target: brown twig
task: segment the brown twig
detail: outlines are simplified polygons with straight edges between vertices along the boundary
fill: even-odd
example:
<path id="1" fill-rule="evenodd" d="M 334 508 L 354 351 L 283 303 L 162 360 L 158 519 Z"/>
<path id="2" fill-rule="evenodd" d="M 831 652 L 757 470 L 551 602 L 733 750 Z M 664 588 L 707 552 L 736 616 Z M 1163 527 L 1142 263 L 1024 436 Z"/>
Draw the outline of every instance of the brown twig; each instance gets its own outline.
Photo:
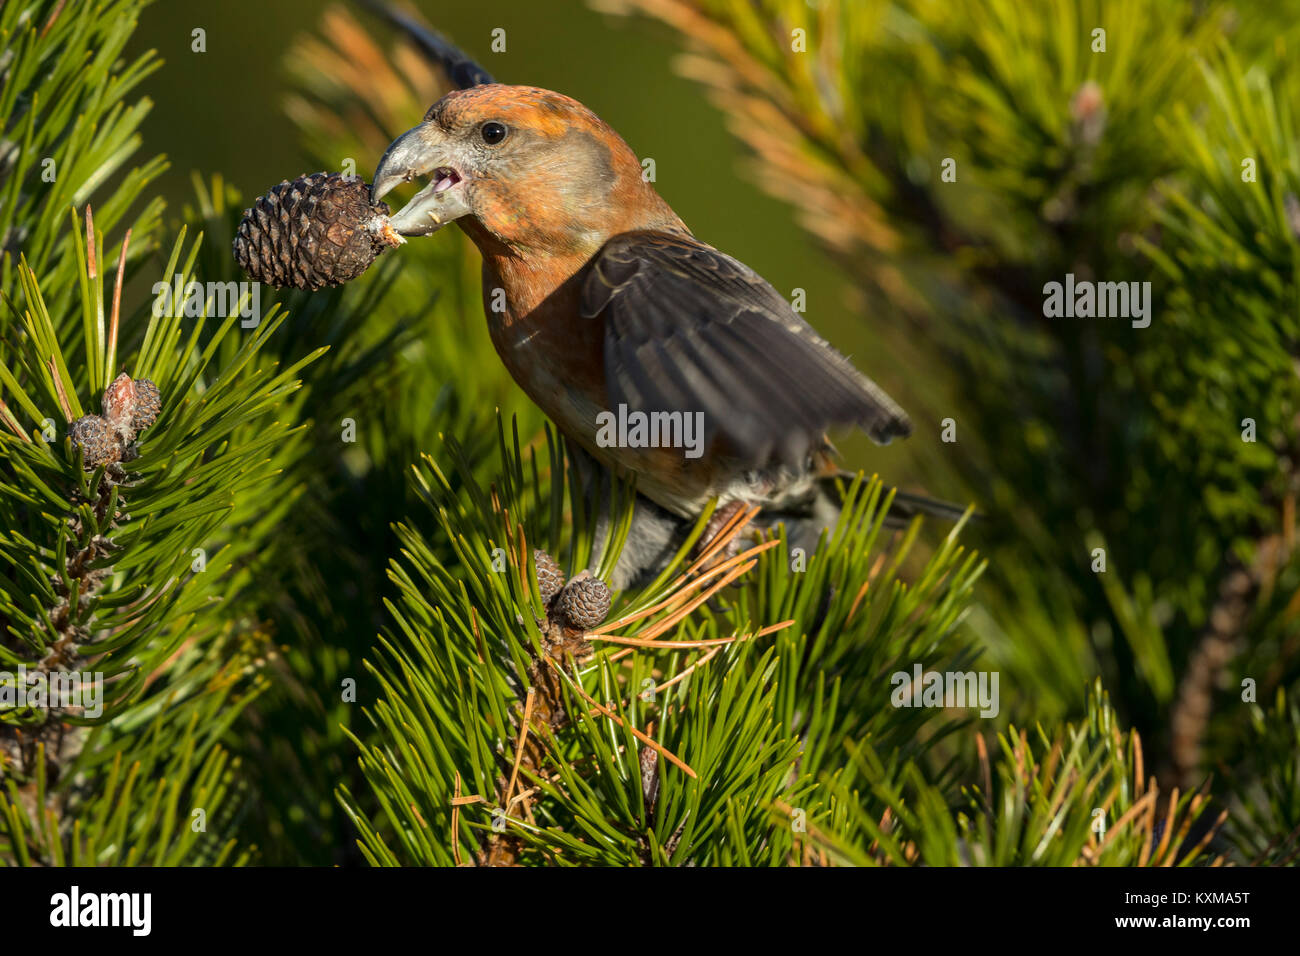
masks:
<path id="1" fill-rule="evenodd" d="M 626 726 L 635 737 L 647 746 L 657 751 L 663 757 L 693 778 L 698 778 L 698 774 L 688 765 L 678 757 L 638 729 L 626 724 L 621 718 L 600 704 L 585 691 L 576 681 L 571 681 L 572 685 L 576 692 L 603 716 L 613 721 L 620 726 Z M 563 677 L 569 677 L 558 664 L 549 657 L 542 658 Z"/>
<path id="2" fill-rule="evenodd" d="M 66 422 L 71 422 L 75 417 L 69 401 L 55 358 L 51 357 L 47 364 L 51 374 L 58 400 Z"/>
<path id="3" fill-rule="evenodd" d="M 107 347 L 106 379 L 110 381 L 114 378 L 114 371 L 117 359 L 117 350 L 119 333 L 121 297 L 126 261 L 132 231 L 129 227 L 125 234 L 121 247 L 115 280 Z"/>
<path id="4" fill-rule="evenodd" d="M 517 782 L 520 767 L 528 734 L 528 730 L 535 701 L 536 689 L 531 686 L 527 692 L 524 708 L 524 712 L 520 724 L 520 729 L 517 741 L 511 776 L 501 803 L 502 807 L 508 807 Z"/>
<path id="5" fill-rule="evenodd" d="M 459 805 L 458 800 L 460 796 L 462 783 L 459 771 L 457 771 L 455 777 L 454 791 L 452 803 L 451 822 L 451 834 L 453 857 L 456 866 L 460 866 L 462 862 L 460 853 L 458 828 L 459 820 Z"/>
<path id="6" fill-rule="evenodd" d="M 3 400 L 0 400 L 0 420 L 18 437 L 22 440 L 30 443 L 31 439 L 24 431 Z"/>

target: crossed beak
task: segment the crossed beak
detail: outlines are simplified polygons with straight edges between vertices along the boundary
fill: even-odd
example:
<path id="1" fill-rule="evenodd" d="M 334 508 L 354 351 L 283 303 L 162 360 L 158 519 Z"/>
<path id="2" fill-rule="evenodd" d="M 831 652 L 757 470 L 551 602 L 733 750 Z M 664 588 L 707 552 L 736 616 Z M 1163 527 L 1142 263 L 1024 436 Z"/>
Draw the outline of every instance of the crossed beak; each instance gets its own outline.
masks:
<path id="1" fill-rule="evenodd" d="M 422 124 L 405 133 L 390 144 L 380 161 L 371 188 L 371 199 L 376 202 L 399 185 L 427 176 L 431 182 L 390 219 L 390 225 L 401 235 L 410 237 L 430 235 L 448 223 L 470 213 L 463 175 L 449 159 L 445 133 L 430 124 Z"/>

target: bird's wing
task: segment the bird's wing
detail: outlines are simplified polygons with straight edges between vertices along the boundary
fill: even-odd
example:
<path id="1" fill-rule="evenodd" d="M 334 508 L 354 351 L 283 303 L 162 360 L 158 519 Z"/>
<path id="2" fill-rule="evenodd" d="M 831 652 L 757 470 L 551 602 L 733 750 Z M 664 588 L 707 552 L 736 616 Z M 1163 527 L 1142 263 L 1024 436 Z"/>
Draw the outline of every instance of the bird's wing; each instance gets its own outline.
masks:
<path id="1" fill-rule="evenodd" d="M 380 0 L 358 0 L 362 5 L 383 17 L 406 34 L 420 49 L 426 57 L 442 69 L 455 86 L 461 89 L 467 89 L 479 85 L 494 84 L 495 80 L 485 69 L 447 39 L 422 22 L 417 17 Z"/>
<path id="2" fill-rule="evenodd" d="M 912 424 L 899 406 L 808 326 L 773 287 L 742 263 L 690 237 L 643 231 L 616 236 L 598 253 L 582 286 L 581 311 L 586 318 L 603 317 L 605 371 L 610 408 L 625 403 L 629 410 L 703 412 L 707 438 L 723 437 L 733 452 L 756 467 L 776 459 L 797 466 L 833 425 L 859 425 L 879 444 L 910 434 Z"/>

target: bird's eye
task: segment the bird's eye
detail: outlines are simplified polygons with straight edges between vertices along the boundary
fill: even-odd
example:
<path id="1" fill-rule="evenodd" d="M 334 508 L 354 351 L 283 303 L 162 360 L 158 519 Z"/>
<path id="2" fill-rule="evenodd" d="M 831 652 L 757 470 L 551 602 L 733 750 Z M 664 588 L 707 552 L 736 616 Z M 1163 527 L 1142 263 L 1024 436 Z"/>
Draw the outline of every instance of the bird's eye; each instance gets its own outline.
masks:
<path id="1" fill-rule="evenodd" d="M 506 126 L 498 122 L 492 121 L 484 124 L 481 128 L 481 135 L 485 143 L 489 145 L 496 145 L 502 142 L 508 136 L 508 130 Z"/>

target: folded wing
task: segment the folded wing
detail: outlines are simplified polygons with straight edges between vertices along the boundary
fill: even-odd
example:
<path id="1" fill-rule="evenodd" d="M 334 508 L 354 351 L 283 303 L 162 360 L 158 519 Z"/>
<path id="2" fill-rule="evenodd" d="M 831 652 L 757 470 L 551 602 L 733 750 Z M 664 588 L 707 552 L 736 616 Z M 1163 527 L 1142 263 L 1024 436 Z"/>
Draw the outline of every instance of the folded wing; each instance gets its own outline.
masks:
<path id="1" fill-rule="evenodd" d="M 706 441 L 722 438 L 730 451 L 756 468 L 778 460 L 799 468 L 811 448 L 834 426 L 857 425 L 881 445 L 911 432 L 911 423 L 898 405 L 807 325 L 772 286 L 742 263 L 690 237 L 656 232 L 632 232 L 611 239 L 596 257 L 582 287 L 581 309 L 584 317 L 605 319 L 605 368 L 610 408 L 625 403 L 630 411 L 704 412 Z"/>

